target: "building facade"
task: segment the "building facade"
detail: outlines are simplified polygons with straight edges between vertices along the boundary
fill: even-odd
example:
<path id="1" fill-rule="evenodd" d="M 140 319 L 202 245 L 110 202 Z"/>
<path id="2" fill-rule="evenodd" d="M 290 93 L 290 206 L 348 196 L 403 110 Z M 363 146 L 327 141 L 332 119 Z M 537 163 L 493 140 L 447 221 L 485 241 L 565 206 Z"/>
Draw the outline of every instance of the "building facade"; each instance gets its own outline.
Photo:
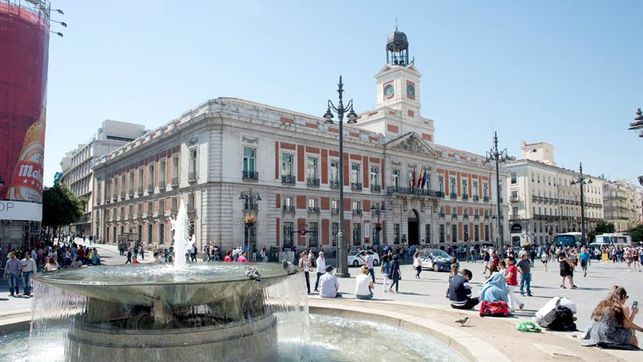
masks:
<path id="1" fill-rule="evenodd" d="M 93 192 L 94 181 L 93 176 L 93 166 L 96 159 L 111 152 L 141 136 L 146 132 L 143 125 L 111 120 L 105 120 L 90 141 L 85 144 L 81 144 L 75 149 L 68 152 L 61 162 L 62 175 L 60 179 L 74 195 L 85 201 L 84 215 L 80 221 L 71 225 L 69 231 L 79 235 L 96 235 L 96 230 L 92 228 Z"/>
<path id="2" fill-rule="evenodd" d="M 567 232 L 581 232 L 581 198 L 580 185 L 572 182 L 580 176 L 578 172 L 555 166 L 554 157 L 554 150 L 553 146 L 544 142 L 529 144 L 523 142 L 521 148 L 521 159 L 509 162 L 506 169 L 509 173 L 507 195 L 510 205 L 509 218 L 512 240 L 516 243 L 529 243 L 541 245 L 552 242 L 556 234 Z M 583 187 L 585 222 L 585 232 L 587 233 L 593 229 L 598 221 L 604 219 L 603 206 L 603 179 L 587 175 L 589 180 Z"/>
<path id="3" fill-rule="evenodd" d="M 604 192 L 603 190 L 605 209 L 605 218 L 607 222 L 613 223 L 615 227 L 615 231 L 622 232 L 626 231 L 638 225 L 640 212 L 639 209 L 641 204 L 639 188 L 633 184 L 626 180 L 609 181 L 605 180 L 603 184 Z"/>
<path id="4" fill-rule="evenodd" d="M 94 168 L 97 194 L 93 216 L 97 222 L 99 238 L 108 242 L 137 239 L 148 245 L 171 245 L 171 216 L 175 215 L 182 200 L 186 205 L 199 248 L 208 243 L 228 248 L 242 246 L 250 248 L 295 246 L 299 247 L 330 248 L 336 245 L 340 211 L 344 215 L 344 233 L 347 246 L 430 244 L 443 247 L 477 245 L 497 240 L 499 228 L 508 237 L 507 217 L 495 215 L 495 173 L 482 156 L 435 144 L 433 137 L 433 121 L 420 116 L 420 73 L 402 55 L 404 49 L 395 48 L 389 53 L 388 64 L 376 75 L 378 100 L 375 109 L 360 115 L 357 124 L 344 127 L 343 179 L 339 180 L 338 125 L 326 123 L 323 118 L 233 98 L 219 98 L 205 102 L 176 119 L 99 159 Z M 339 204 L 338 191 L 341 186 L 345 192 L 344 204 Z M 405 34 L 395 31 L 388 39 L 394 40 Z M 505 183 L 507 174 L 503 170 L 500 183 Z M 507 205 L 500 199 L 506 214 Z"/>

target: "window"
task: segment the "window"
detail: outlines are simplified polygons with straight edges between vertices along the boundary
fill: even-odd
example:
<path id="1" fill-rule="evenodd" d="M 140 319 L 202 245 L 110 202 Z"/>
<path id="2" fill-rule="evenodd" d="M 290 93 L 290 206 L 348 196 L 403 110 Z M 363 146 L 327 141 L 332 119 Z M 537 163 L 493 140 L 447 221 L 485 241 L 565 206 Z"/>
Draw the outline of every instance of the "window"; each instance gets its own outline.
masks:
<path id="1" fill-rule="evenodd" d="M 152 224 L 148 224 L 147 229 L 147 243 L 150 244 L 152 243 Z"/>
<path id="2" fill-rule="evenodd" d="M 361 224 L 356 222 L 353 226 L 352 230 L 353 244 L 354 245 L 358 246 L 362 244 L 361 229 Z"/>
<path id="3" fill-rule="evenodd" d="M 413 188 L 415 185 L 416 180 L 415 180 L 414 176 L 414 172 L 410 171 L 409 170 L 408 177 L 408 184 L 409 188 Z"/>
<path id="4" fill-rule="evenodd" d="M 483 183 L 483 197 L 487 198 L 488 196 L 488 185 L 487 183 Z"/>
<path id="5" fill-rule="evenodd" d="M 512 207 L 512 216 L 513 218 L 517 218 L 518 214 L 518 207 Z"/>
<path id="6" fill-rule="evenodd" d="M 452 177 L 454 178 L 450 178 L 450 193 L 452 194 L 456 194 L 456 178 Z"/>
<path id="7" fill-rule="evenodd" d="M 477 242 L 479 241 L 479 225 L 475 224 L 477 225 L 474 225 L 474 241 Z"/>
<path id="8" fill-rule="evenodd" d="M 166 161 L 164 160 L 160 162 L 159 182 L 159 184 L 160 186 L 165 187 L 166 181 Z"/>
<path id="9" fill-rule="evenodd" d="M 517 190 L 512 190 L 511 192 L 511 196 L 513 199 L 517 199 L 518 198 L 518 194 Z"/>
<path id="10" fill-rule="evenodd" d="M 138 186 L 139 190 L 142 190 L 144 187 L 144 183 L 143 185 L 144 179 L 144 170 L 145 169 L 141 168 L 139 170 L 138 182 Z"/>
<path id="11" fill-rule="evenodd" d="M 127 176 L 123 175 L 121 177 L 121 193 L 125 193 L 126 183 L 126 177 Z"/>
<path id="12" fill-rule="evenodd" d="M 329 173 L 330 183 L 333 184 L 339 184 L 339 161 L 337 160 L 331 160 L 330 165 Z"/>
<path id="13" fill-rule="evenodd" d="M 160 223 L 159 226 L 159 234 L 158 238 L 159 240 L 159 244 L 164 244 L 164 241 L 165 227 L 164 223 Z"/>
<path id="14" fill-rule="evenodd" d="M 430 184 L 431 186 L 431 175 L 429 170 L 425 170 L 426 180 L 423 186 L 425 190 L 429 190 L 431 189 Z"/>
<path id="15" fill-rule="evenodd" d="M 399 244 L 400 242 L 400 224 L 395 224 L 393 225 L 394 229 L 394 244 Z"/>
<path id="16" fill-rule="evenodd" d="M 189 165 L 188 163 L 189 168 L 188 171 L 190 175 L 196 176 L 197 170 L 198 172 L 197 165 L 198 167 L 197 149 L 195 148 L 189 150 Z"/>
<path id="17" fill-rule="evenodd" d="M 379 168 L 374 166 L 371 166 L 370 169 L 370 184 L 374 186 L 378 185 L 379 184 L 378 179 L 379 181 Z"/>
<path id="18" fill-rule="evenodd" d="M 307 170 L 307 177 L 310 179 L 318 179 L 318 170 L 317 172 L 318 166 L 318 159 L 313 157 L 309 157 L 308 159 Z"/>
<path id="19" fill-rule="evenodd" d="M 469 225 L 465 224 L 463 226 L 464 240 L 465 242 L 469 241 Z"/>
<path id="20" fill-rule="evenodd" d="M 294 205 L 293 202 L 293 197 L 285 197 L 284 200 L 284 206 L 288 207 L 292 207 Z"/>
<path id="21" fill-rule="evenodd" d="M 425 224 L 425 241 L 426 243 L 430 243 L 432 238 L 431 237 L 431 225 L 429 224 Z"/>
<path id="22" fill-rule="evenodd" d="M 284 247 L 292 247 L 293 245 L 294 229 L 294 223 L 292 222 L 284 222 L 283 225 L 283 241 Z"/>
<path id="23" fill-rule="evenodd" d="M 485 241 L 490 241 L 489 230 L 489 225 L 484 225 L 484 235 Z"/>
<path id="24" fill-rule="evenodd" d="M 516 172 L 511 172 L 511 184 L 516 184 L 517 182 L 517 176 Z"/>
<path id="25" fill-rule="evenodd" d="M 331 225 L 331 230 L 332 246 L 336 246 L 337 244 L 337 235 L 339 231 L 339 223 L 335 222 L 334 221 Z"/>
<path id="26" fill-rule="evenodd" d="M 444 243 L 445 241 L 445 226 L 444 224 L 440 224 L 439 229 L 439 239 L 440 243 Z"/>
<path id="27" fill-rule="evenodd" d="M 282 168 L 281 172 L 282 176 L 292 176 L 293 174 L 293 155 L 287 153 L 283 153 L 285 154 L 282 154 Z"/>
<path id="28" fill-rule="evenodd" d="M 311 208 L 317 208 L 318 206 L 318 199 L 316 198 L 308 198 L 308 207 Z"/>
<path id="29" fill-rule="evenodd" d="M 154 181 L 155 175 L 155 169 L 154 164 L 150 164 L 148 167 L 148 188 L 153 189 L 153 188 L 155 185 Z"/>
<path id="30" fill-rule="evenodd" d="M 256 150 L 252 148 L 244 148 L 243 151 L 243 165 L 242 165 L 244 173 L 253 173 L 255 170 L 255 164 Z"/>
<path id="31" fill-rule="evenodd" d="M 352 210 L 361 210 L 361 201 L 353 201 L 352 204 Z"/>
<path id="32" fill-rule="evenodd" d="M 440 192 L 444 192 L 444 178 L 443 176 L 439 176 L 438 179 L 439 186 L 439 190 Z"/>
<path id="33" fill-rule="evenodd" d="M 179 173 L 179 158 L 178 156 L 174 156 L 172 160 L 172 175 L 173 183 L 175 179 L 176 180 L 178 181 Z"/>
<path id="34" fill-rule="evenodd" d="M 393 183 L 393 187 L 396 189 L 398 189 L 400 184 L 400 171 L 396 169 L 392 171 Z"/>
<path id="35" fill-rule="evenodd" d="M 461 180 L 462 182 L 462 193 L 463 197 L 467 197 L 468 195 L 468 185 L 467 180 Z"/>
<path id="36" fill-rule="evenodd" d="M 317 247 L 318 245 L 318 238 L 319 234 L 318 229 L 318 223 L 316 222 L 309 222 L 308 227 L 309 243 L 309 247 Z"/>
<path id="37" fill-rule="evenodd" d="M 452 224 L 452 228 L 451 241 L 454 243 L 458 242 L 457 241 L 457 226 L 456 224 Z"/>
<path id="38" fill-rule="evenodd" d="M 360 183 L 360 165 L 355 163 L 352 163 L 351 166 L 351 179 L 350 177 L 351 184 L 356 184 Z"/>
<path id="39" fill-rule="evenodd" d="M 331 200 L 331 210 L 339 210 L 339 201 L 337 200 Z"/>
<path id="40" fill-rule="evenodd" d="M 472 192 L 474 197 L 477 197 L 478 195 L 478 181 L 472 181 Z"/>

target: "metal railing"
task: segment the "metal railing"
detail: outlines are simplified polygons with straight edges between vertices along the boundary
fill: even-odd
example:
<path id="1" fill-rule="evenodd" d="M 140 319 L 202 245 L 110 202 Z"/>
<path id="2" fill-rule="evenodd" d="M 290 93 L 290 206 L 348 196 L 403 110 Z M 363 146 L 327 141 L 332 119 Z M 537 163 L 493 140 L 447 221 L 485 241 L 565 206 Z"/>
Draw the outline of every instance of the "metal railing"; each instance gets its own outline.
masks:
<path id="1" fill-rule="evenodd" d="M 296 211 L 296 209 L 294 205 L 283 205 L 282 207 L 282 211 L 285 213 L 293 213 L 293 215 Z"/>
<path id="2" fill-rule="evenodd" d="M 436 191 L 423 189 L 419 188 L 401 187 L 389 186 L 386 190 L 389 196 L 394 194 L 407 195 L 425 196 L 432 197 L 443 197 L 444 193 L 441 191 Z"/>
<path id="3" fill-rule="evenodd" d="M 314 207 L 308 207 L 308 213 L 311 214 L 319 214 L 320 212 L 320 208 L 316 206 Z"/>
<path id="4" fill-rule="evenodd" d="M 362 216 L 363 214 L 363 210 L 361 209 L 353 209 L 352 212 L 353 215 L 356 216 Z"/>
<path id="5" fill-rule="evenodd" d="M 296 183 L 296 179 L 294 175 L 283 175 L 282 174 L 281 179 L 282 184 L 289 185 L 295 185 Z"/>
<path id="6" fill-rule="evenodd" d="M 351 185 L 351 190 L 354 191 L 362 191 L 363 187 L 362 188 L 362 183 L 354 182 L 352 182 Z"/>
<path id="7" fill-rule="evenodd" d="M 381 192 L 381 186 L 376 184 L 371 184 L 370 187 L 370 191 L 373 192 Z"/>
<path id="8" fill-rule="evenodd" d="M 319 187 L 320 185 L 320 179 L 315 177 L 309 177 L 306 182 L 308 187 Z"/>
<path id="9" fill-rule="evenodd" d="M 197 180 L 197 172 L 193 171 L 195 172 L 189 172 L 188 175 L 188 182 L 196 182 Z"/>
<path id="10" fill-rule="evenodd" d="M 254 171 L 244 170 L 242 172 L 242 180 L 247 181 L 258 181 L 258 171 Z"/>
<path id="11" fill-rule="evenodd" d="M 329 183 L 331 189 L 339 189 L 340 186 L 339 181 L 335 180 L 330 180 Z"/>

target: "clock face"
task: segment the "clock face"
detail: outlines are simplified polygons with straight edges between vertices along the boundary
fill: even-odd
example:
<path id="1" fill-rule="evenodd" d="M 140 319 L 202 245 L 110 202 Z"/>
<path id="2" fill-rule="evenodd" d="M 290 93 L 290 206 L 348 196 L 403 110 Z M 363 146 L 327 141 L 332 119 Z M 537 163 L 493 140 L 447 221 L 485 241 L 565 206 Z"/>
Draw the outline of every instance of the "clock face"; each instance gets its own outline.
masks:
<path id="1" fill-rule="evenodd" d="M 411 99 L 415 99 L 415 88 L 413 84 L 407 84 L 407 97 Z"/>
<path id="2" fill-rule="evenodd" d="M 394 93 L 394 88 L 392 84 L 388 84 L 384 86 L 384 97 L 388 99 L 389 98 L 393 97 Z"/>

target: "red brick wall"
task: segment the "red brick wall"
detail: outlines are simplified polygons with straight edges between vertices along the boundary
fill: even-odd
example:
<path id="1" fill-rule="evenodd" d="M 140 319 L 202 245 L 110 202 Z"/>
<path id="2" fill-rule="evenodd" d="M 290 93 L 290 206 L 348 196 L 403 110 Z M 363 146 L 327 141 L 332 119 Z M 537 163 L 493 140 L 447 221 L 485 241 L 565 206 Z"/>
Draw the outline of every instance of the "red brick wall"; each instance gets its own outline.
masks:
<path id="1" fill-rule="evenodd" d="M 305 171 L 304 166 L 305 168 L 304 146 L 302 145 L 298 145 L 297 148 L 297 180 L 300 181 L 304 181 L 305 179 Z"/>
<path id="2" fill-rule="evenodd" d="M 321 241 L 323 245 L 328 245 L 330 244 L 329 233 L 329 220 L 327 219 L 322 219 L 321 226 Z"/>
<path id="3" fill-rule="evenodd" d="M 305 209 L 306 207 L 306 196 L 304 195 L 297 195 L 296 198 L 296 207 L 299 209 Z"/>
<path id="4" fill-rule="evenodd" d="M 328 161 L 328 151 L 324 149 L 324 150 L 321 151 L 321 183 L 323 184 L 327 184 L 328 182 L 328 166 L 329 168 Z"/>

